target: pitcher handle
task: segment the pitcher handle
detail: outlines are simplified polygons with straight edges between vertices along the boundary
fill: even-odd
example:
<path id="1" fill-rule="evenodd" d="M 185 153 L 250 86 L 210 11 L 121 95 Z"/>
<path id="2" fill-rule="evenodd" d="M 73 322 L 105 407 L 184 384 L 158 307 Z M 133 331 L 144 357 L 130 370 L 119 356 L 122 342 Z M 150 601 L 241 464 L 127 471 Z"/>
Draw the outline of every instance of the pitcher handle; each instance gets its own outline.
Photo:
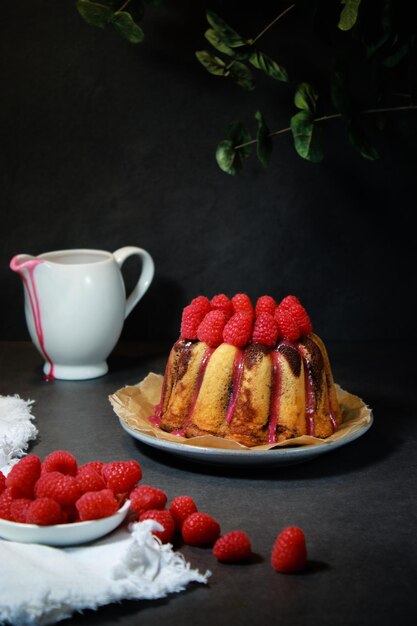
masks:
<path id="1" fill-rule="evenodd" d="M 128 257 L 135 255 L 139 256 L 142 261 L 142 270 L 138 281 L 131 293 L 126 300 L 125 317 L 127 317 L 148 289 L 154 277 L 154 263 L 150 254 L 145 250 L 141 248 L 133 246 L 127 246 L 114 251 L 113 255 L 120 268 Z"/>

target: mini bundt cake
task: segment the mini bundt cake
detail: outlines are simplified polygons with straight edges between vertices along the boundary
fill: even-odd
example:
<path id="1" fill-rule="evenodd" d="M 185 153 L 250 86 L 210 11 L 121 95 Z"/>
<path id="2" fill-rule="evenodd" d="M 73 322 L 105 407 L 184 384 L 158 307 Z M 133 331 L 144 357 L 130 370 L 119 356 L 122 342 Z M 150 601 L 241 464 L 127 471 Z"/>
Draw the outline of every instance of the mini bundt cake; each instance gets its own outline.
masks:
<path id="1" fill-rule="evenodd" d="M 210 300 L 204 296 L 197 297 L 183 311 L 180 338 L 174 345 L 169 356 L 163 381 L 160 403 L 156 406 L 151 421 L 165 431 L 188 437 L 209 434 L 233 440 L 250 447 L 262 444 L 269 444 L 304 435 L 326 438 L 336 431 L 342 420 L 327 352 L 321 339 L 314 333 L 307 313 L 295 296 L 288 296 L 278 305 L 271 296 L 260 296 L 254 308 L 247 294 L 237 294 L 231 300 L 221 293 Z"/>

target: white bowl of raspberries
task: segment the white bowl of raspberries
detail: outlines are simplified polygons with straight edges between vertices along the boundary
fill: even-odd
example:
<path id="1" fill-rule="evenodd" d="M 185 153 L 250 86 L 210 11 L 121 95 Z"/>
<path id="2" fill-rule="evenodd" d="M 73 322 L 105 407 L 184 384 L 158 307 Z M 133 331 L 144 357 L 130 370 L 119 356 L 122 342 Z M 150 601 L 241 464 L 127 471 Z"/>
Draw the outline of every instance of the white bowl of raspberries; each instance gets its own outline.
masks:
<path id="1" fill-rule="evenodd" d="M 80 466 L 70 451 L 56 450 L 45 457 L 42 462 L 36 454 L 30 454 L 22 458 L 14 465 L 6 476 L 0 472 L 0 537 L 9 540 L 28 543 L 38 543 L 56 546 L 74 545 L 89 542 L 104 536 L 119 526 L 129 513 L 130 508 L 129 493 L 142 477 L 140 465 L 135 460 L 109 462 L 93 461 Z"/>

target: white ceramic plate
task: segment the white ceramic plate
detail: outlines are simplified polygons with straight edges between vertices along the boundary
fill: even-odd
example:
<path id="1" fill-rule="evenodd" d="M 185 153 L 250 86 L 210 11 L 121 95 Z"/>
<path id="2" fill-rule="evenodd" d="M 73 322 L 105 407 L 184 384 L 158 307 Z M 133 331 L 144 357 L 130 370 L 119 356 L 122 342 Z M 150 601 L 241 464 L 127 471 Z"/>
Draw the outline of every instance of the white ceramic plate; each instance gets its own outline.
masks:
<path id="1" fill-rule="evenodd" d="M 136 431 L 128 427 L 124 421 L 119 418 L 122 428 L 133 437 L 141 442 L 150 446 L 182 457 L 188 460 L 208 464 L 227 465 L 244 465 L 248 466 L 265 465 L 290 465 L 305 462 L 352 442 L 366 433 L 372 425 L 373 418 L 371 413 L 369 422 L 354 432 L 348 434 L 343 438 L 333 441 L 328 441 L 321 444 L 309 446 L 287 447 L 278 448 L 265 451 L 247 450 L 233 450 L 212 448 L 189 445 L 159 439 L 154 436 Z"/>
<path id="2" fill-rule="evenodd" d="M 92 541 L 102 537 L 109 533 L 120 525 L 126 517 L 129 511 L 130 505 L 130 501 L 126 501 L 122 507 L 112 516 L 96 520 L 48 526 L 42 526 L 31 524 L 18 523 L 6 520 L 0 519 L 0 537 L 9 540 L 24 543 L 34 543 L 43 544 L 51 546 L 65 546 L 76 545 Z"/>

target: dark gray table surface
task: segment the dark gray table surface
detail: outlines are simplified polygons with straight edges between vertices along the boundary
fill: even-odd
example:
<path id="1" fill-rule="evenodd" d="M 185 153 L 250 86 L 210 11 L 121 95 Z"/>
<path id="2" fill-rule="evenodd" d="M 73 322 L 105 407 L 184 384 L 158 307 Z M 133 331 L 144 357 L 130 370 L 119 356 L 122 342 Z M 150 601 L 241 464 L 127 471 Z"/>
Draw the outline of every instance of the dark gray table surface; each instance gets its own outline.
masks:
<path id="1" fill-rule="evenodd" d="M 415 365 L 413 352 L 397 344 L 330 344 L 328 348 L 336 381 L 345 389 L 362 397 L 373 410 L 375 420 L 371 429 L 356 441 L 306 463 L 272 468 L 217 467 L 192 463 L 147 447 L 122 430 L 108 400 L 108 395 L 125 385 L 134 384 L 150 371 L 163 373 L 168 347 L 163 345 L 119 345 L 110 359 L 110 372 L 100 379 L 78 382 L 57 381 L 46 383 L 41 380 L 41 358 L 30 343 L 2 342 L 0 346 L 0 395 L 16 394 L 35 401 L 33 409 L 40 435 L 29 449 L 42 458 L 55 448 L 68 449 L 76 455 L 79 461 L 137 459 L 143 468 L 143 482 L 160 487 L 171 497 L 187 493 L 194 497 L 200 509 L 210 513 L 220 522 L 223 532 L 238 528 L 246 530 L 251 537 L 255 558 L 251 564 L 229 565 L 217 563 L 210 549 L 176 545 L 193 567 L 213 572 L 208 585 L 190 585 L 186 591 L 159 601 L 124 602 L 76 615 L 62 623 L 87 626 L 93 624 L 122 626 L 191 623 L 196 626 L 221 625 L 283 624 L 287 626 L 307 624 L 334 625 L 405 625 L 415 623 L 416 593 L 416 452 L 417 424 L 415 406 Z M 288 524 L 303 527 L 307 540 L 309 563 L 305 572 L 297 575 L 281 575 L 271 569 L 270 552 L 277 533 Z"/>

